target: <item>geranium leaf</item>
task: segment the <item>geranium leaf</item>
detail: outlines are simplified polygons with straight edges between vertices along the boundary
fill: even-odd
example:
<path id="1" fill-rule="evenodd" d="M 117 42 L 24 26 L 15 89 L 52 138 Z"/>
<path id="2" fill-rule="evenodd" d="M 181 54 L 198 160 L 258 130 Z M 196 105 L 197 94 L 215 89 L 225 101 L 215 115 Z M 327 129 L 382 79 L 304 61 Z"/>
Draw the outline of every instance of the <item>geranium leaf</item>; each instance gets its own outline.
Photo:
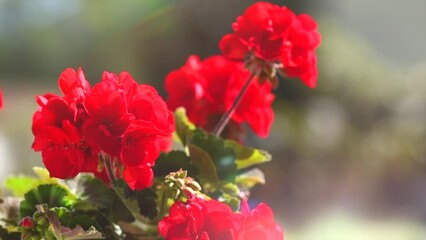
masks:
<path id="1" fill-rule="evenodd" d="M 193 164 L 198 168 L 198 177 L 204 179 L 208 181 L 216 182 L 220 180 L 217 174 L 217 171 L 212 159 L 208 153 L 196 145 L 190 144 L 188 146 L 190 154 L 190 159 Z"/>
<path id="2" fill-rule="evenodd" d="M 60 184 L 59 180 L 56 178 L 54 178 L 50 177 L 50 174 L 48 170 L 44 168 L 38 167 L 33 167 L 33 170 L 40 179 L 40 181 L 44 184 L 58 184 L 62 185 L 64 184 Z"/>
<path id="3" fill-rule="evenodd" d="M 185 108 L 181 107 L 177 109 L 176 109 L 174 113 L 175 121 L 175 133 L 183 145 L 186 146 L 189 138 L 190 139 L 193 131 L 194 129 L 195 131 L 196 127 L 193 123 L 191 123 L 186 115 L 186 113 Z"/>
<path id="4" fill-rule="evenodd" d="M 194 130 L 194 134 L 191 140 L 191 144 L 196 146 L 201 149 L 209 155 L 217 171 L 217 175 L 220 180 L 233 182 L 235 181 L 236 173 L 235 154 L 232 148 L 225 146 L 223 139 L 212 134 L 207 133 L 200 129 Z M 192 161 L 193 156 L 190 156 Z M 192 154 L 190 148 L 190 155 Z M 200 172 L 202 170 L 199 168 Z"/>
<path id="5" fill-rule="evenodd" d="M 36 188 L 31 190 L 24 195 L 24 199 L 21 203 L 19 211 L 19 218 L 22 218 L 26 216 L 32 216 L 36 209 L 36 205 L 43 204 L 48 204 L 49 207 L 69 207 L 70 203 L 67 198 L 68 194 L 66 190 L 59 186 L 54 184 L 47 184 L 43 185 L 40 185 Z"/>
<path id="6" fill-rule="evenodd" d="M 6 188 L 10 190 L 14 196 L 19 197 L 23 197 L 25 193 L 26 193 L 38 185 L 39 185 L 39 181 L 35 178 L 22 175 L 20 176 L 13 176 L 6 178 L 4 185 L 5 187 Z"/>
<path id="7" fill-rule="evenodd" d="M 237 170 L 243 169 L 246 168 L 262 163 L 267 162 L 271 160 L 271 156 L 268 152 L 261 150 L 244 146 L 232 140 L 225 140 L 224 142 L 226 147 L 232 148 L 234 151 L 236 155 L 236 161 Z"/>
<path id="8" fill-rule="evenodd" d="M 69 191 L 68 187 L 60 182 L 57 178 L 51 178 L 48 171 L 44 168 L 37 167 L 33 167 L 33 170 L 39 178 L 32 177 L 23 175 L 16 176 L 12 176 L 8 177 L 5 181 L 5 187 L 11 191 L 14 196 L 19 197 L 23 197 L 25 193 L 38 186 L 44 184 L 52 184 L 59 185 L 66 190 Z"/>
<path id="9" fill-rule="evenodd" d="M 162 153 L 158 159 L 157 158 L 156 163 L 153 169 L 155 177 L 163 178 L 171 172 L 175 172 L 181 169 L 188 171 L 188 175 L 193 176 L 197 175 L 197 168 L 191 163 L 190 159 L 184 151 L 172 151 L 168 153 Z"/>
<path id="10" fill-rule="evenodd" d="M 92 175 L 86 174 L 81 174 L 78 178 L 76 194 L 80 200 L 87 202 L 91 204 L 100 209 L 105 209 L 111 207 L 112 202 L 114 197 L 114 193 L 100 179 L 96 178 Z"/>
<path id="11" fill-rule="evenodd" d="M 254 168 L 237 176 L 236 181 L 239 188 L 243 190 L 247 190 L 253 187 L 258 184 L 264 184 L 265 182 L 265 178 L 264 174 L 260 169 L 256 168 Z"/>
<path id="12" fill-rule="evenodd" d="M 120 196 L 99 179 L 94 177 L 93 175 L 84 174 L 79 177 L 78 181 L 77 190 L 77 195 L 79 200 L 74 207 L 79 210 L 87 210 L 87 204 L 94 206 L 97 210 L 105 212 L 114 221 L 119 221 L 132 222 L 135 220 L 132 214 L 120 197 Z M 117 186 L 113 186 L 120 189 L 123 184 L 117 184 Z"/>
<path id="13" fill-rule="evenodd" d="M 157 206 L 157 196 L 156 192 L 149 188 L 145 188 L 144 190 L 136 191 L 132 191 L 129 197 L 131 199 L 135 200 L 137 203 L 139 209 L 139 213 L 143 216 L 147 217 L 152 220 L 153 219 L 157 216 L 159 212 Z"/>
<path id="14" fill-rule="evenodd" d="M 79 225 L 71 229 L 71 228 L 62 225 L 61 220 L 60 222 L 61 215 L 65 215 L 70 214 L 66 210 L 62 209 L 56 209 L 50 210 L 42 206 L 38 206 L 44 209 L 42 209 L 50 223 L 49 230 L 54 236 L 57 240 L 72 240 L 95 239 L 104 239 L 101 233 L 96 230 L 93 226 L 89 227 L 87 231 L 86 231 Z"/>
<path id="15" fill-rule="evenodd" d="M 145 223 L 148 220 L 145 218 L 154 219 L 158 215 L 157 202 L 157 195 L 155 191 L 149 188 L 146 188 L 142 190 L 131 190 L 122 178 L 116 181 L 115 187 L 117 190 L 117 194 L 120 194 L 122 199 L 128 209 L 132 211 L 133 217 Z"/>
<path id="16" fill-rule="evenodd" d="M 117 200 L 112 204 L 121 206 L 114 211 L 114 215 L 123 219 L 122 221 L 128 222 L 132 222 L 136 220 L 143 222 L 148 222 L 148 218 L 140 214 L 141 210 L 139 206 L 137 201 L 133 195 L 136 194 L 128 186 L 126 182 L 122 179 L 117 179 L 114 185 L 115 191 L 117 195 Z M 124 214 L 120 212 L 126 211 L 129 213 Z"/>

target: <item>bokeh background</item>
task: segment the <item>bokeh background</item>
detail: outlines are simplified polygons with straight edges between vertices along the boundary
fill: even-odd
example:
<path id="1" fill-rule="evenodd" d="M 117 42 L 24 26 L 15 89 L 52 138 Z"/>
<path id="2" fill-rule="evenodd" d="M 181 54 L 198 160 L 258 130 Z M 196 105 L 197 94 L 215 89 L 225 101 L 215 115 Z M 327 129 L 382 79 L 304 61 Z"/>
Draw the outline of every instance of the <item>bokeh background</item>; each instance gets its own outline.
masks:
<path id="1" fill-rule="evenodd" d="M 252 135 L 247 136 L 248 144 L 266 149 L 274 155 L 273 161 L 261 167 L 266 172 L 267 184 L 253 189 L 252 203 L 265 201 L 274 208 L 277 220 L 285 227 L 286 240 L 426 240 L 426 13 L 426 0 L 399 1 L 395 0 L 342 0 L 290 1 L 273 1 L 291 7 L 296 13 L 308 13 L 318 20 L 323 42 L 318 50 L 319 66 L 318 87 L 312 91 L 297 80 L 283 80 L 275 92 L 277 96 L 274 106 L 276 117 L 270 136 L 265 140 Z M 197 54 L 203 58 L 219 53 L 218 42 L 222 35 L 231 31 L 231 24 L 253 0 L 138 0 L 122 1 L 94 0 L 90 1 L 40 0 L 36 1 L 0 0 L 0 83 L 4 96 L 4 108 L 0 115 L 0 181 L 10 174 L 31 173 L 32 165 L 42 166 L 40 154 L 32 152 L 31 117 L 36 107 L 34 96 L 47 92 L 57 92 L 57 78 L 65 68 L 82 66 L 88 79 L 93 83 L 98 81 L 104 70 L 115 72 L 128 71 L 140 82 L 153 84 L 163 94 L 163 79 L 170 71 L 183 65 L 188 55 Z"/>

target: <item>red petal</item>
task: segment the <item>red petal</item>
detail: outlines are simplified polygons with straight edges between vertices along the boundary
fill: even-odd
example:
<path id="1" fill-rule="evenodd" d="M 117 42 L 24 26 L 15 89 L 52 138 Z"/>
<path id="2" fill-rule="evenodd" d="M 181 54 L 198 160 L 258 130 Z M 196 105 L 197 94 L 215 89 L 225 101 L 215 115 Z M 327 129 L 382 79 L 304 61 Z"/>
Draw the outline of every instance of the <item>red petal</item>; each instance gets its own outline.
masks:
<path id="1" fill-rule="evenodd" d="M 126 167 L 123 173 L 123 177 L 124 179 L 132 190 L 141 190 L 147 187 L 151 186 L 153 177 L 154 175 L 152 169 L 148 167 Z"/>
<path id="2" fill-rule="evenodd" d="M 248 52 L 248 47 L 234 34 L 226 34 L 220 41 L 219 46 L 221 50 L 223 55 L 228 58 L 234 60 L 243 60 L 246 56 Z"/>

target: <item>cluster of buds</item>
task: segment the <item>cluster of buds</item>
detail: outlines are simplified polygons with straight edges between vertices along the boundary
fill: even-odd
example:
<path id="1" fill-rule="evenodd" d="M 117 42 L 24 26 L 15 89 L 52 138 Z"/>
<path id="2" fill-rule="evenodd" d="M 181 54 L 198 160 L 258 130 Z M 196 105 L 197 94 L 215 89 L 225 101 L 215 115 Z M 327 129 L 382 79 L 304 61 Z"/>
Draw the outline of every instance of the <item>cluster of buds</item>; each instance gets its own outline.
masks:
<path id="1" fill-rule="evenodd" d="M 20 229 L 21 233 L 21 239 L 26 240 L 38 240 L 45 239 L 46 234 L 47 234 L 50 223 L 44 212 L 42 207 L 37 206 L 38 210 L 34 213 L 32 217 L 29 216 L 22 218 L 18 224 L 18 228 Z"/>
<path id="2" fill-rule="evenodd" d="M 266 81 L 270 81 L 271 83 L 272 88 L 274 89 L 278 88 L 278 82 L 277 75 L 281 73 L 283 73 L 282 72 L 284 68 L 283 64 L 277 61 L 273 62 L 274 61 L 264 61 L 264 60 L 253 55 L 252 55 L 245 60 L 244 65 L 246 69 L 247 69 L 256 76 L 257 76 L 258 81 L 262 86 Z"/>
<path id="3" fill-rule="evenodd" d="M 169 198 L 171 198 L 177 200 L 197 195 L 201 190 L 201 186 L 192 178 L 187 176 L 187 172 L 181 169 L 176 172 L 172 172 L 165 177 L 165 183 L 169 194 Z"/>

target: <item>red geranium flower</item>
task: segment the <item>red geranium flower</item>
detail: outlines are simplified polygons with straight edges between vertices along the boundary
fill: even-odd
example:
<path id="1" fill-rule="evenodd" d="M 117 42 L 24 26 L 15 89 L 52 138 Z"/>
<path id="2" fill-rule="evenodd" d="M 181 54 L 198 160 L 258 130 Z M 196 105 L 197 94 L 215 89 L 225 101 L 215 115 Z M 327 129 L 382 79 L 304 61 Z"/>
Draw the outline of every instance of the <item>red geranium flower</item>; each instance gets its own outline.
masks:
<path id="1" fill-rule="evenodd" d="M 158 226 L 159 234 L 167 240 L 230 240 L 235 239 L 235 229 L 232 210 L 227 205 L 214 200 L 206 200 L 196 196 L 193 196 L 186 202 L 179 201 L 174 203 L 169 210 L 169 215 L 161 220 Z"/>
<path id="2" fill-rule="evenodd" d="M 33 228 L 37 225 L 36 224 L 32 218 L 28 216 L 26 217 L 25 217 L 19 221 L 18 226 L 28 229 L 32 229 Z"/>
<path id="3" fill-rule="evenodd" d="M 224 56 L 234 60 L 242 60 L 248 57 L 256 62 L 255 67 L 264 67 L 271 63 L 281 63 L 283 72 L 292 77 L 299 77 L 304 83 L 310 87 L 316 87 L 317 71 L 315 49 L 320 44 L 320 36 L 317 30 L 317 24 L 311 17 L 305 14 L 295 15 L 290 9 L 269 3 L 265 2 L 257 2 L 248 8 L 243 15 L 238 17 L 235 23 L 232 26 L 235 33 L 225 35 L 220 42 L 220 47 Z M 267 69 L 263 72 L 268 75 L 273 74 Z"/>
<path id="4" fill-rule="evenodd" d="M 239 222 L 238 235 L 238 240 L 256 240 L 260 239 L 265 240 L 283 240 L 284 236 L 283 232 L 280 226 L 276 223 L 274 219 L 274 215 L 272 210 L 269 206 L 264 203 L 260 203 L 256 208 L 250 211 L 246 201 L 243 201 L 242 208 L 242 213 L 235 213 L 235 221 Z"/>
<path id="5" fill-rule="evenodd" d="M 185 107 L 190 120 L 197 125 L 209 131 L 213 129 L 222 115 L 231 108 L 233 102 L 250 75 L 249 71 L 244 69 L 243 63 L 231 61 L 221 56 L 214 56 L 202 61 L 196 56 L 190 56 L 187 61 L 186 65 L 181 68 L 170 73 L 166 78 L 165 85 L 166 91 L 169 96 L 168 101 L 169 107 L 173 110 L 181 106 Z M 262 85 L 257 81 L 253 81 L 250 85 L 240 104 L 232 116 L 230 127 L 228 125 L 228 132 L 227 137 L 235 138 L 231 132 L 240 131 L 241 124 L 246 122 L 259 136 L 264 137 L 268 135 L 274 116 L 271 106 L 274 96 L 271 92 L 272 87 L 269 82 Z"/>
<path id="6" fill-rule="evenodd" d="M 171 135 L 174 130 L 174 119 L 166 104 L 154 88 L 147 85 L 138 85 L 128 73 L 122 72 L 118 77 L 112 73 L 105 72 L 101 81 L 92 88 L 81 70 L 66 69 L 59 78 L 59 87 L 64 96 L 49 94 L 37 97 L 38 108 L 33 117 L 32 131 L 35 137 L 32 149 L 42 152 L 43 161 L 51 176 L 65 179 L 74 177 L 81 172 L 93 172 L 105 180 L 105 172 L 99 173 L 97 169 L 99 154 L 107 154 L 119 164 L 115 170 L 116 174 L 122 175 L 132 189 L 141 189 L 151 185 L 153 174 L 151 169 L 163 146 L 167 146 L 166 141 L 171 141 Z"/>
<path id="7" fill-rule="evenodd" d="M 96 169 L 98 157 L 97 156 L 98 151 L 96 151 L 87 145 L 78 132 L 78 130 L 68 120 L 64 120 L 61 127 L 51 126 L 45 126 L 39 130 L 35 137 L 33 148 L 36 151 L 42 151 L 43 162 L 51 175 L 49 176 L 63 179 L 74 178 L 78 173 L 93 170 L 91 169 Z"/>
<path id="8" fill-rule="evenodd" d="M 169 215 L 161 220 L 158 226 L 159 234 L 167 240 L 180 240 L 184 239 L 191 240 L 257 240 L 284 240 L 283 232 L 279 225 L 275 222 L 272 210 L 264 203 L 259 204 L 256 208 L 251 211 L 245 201 L 243 205 L 242 213 L 233 213 L 231 209 L 225 204 L 214 200 L 207 200 L 195 195 L 185 202 L 177 201 L 171 207 L 169 211 Z"/>
<path id="9" fill-rule="evenodd" d="M 124 92 L 115 90 L 106 89 L 98 90 L 98 87 L 102 88 L 104 84 L 102 82 L 95 86 L 92 93 L 85 99 L 85 106 L 87 110 L 88 117 L 83 126 L 83 132 L 86 137 L 88 142 L 92 145 L 96 145 L 105 152 L 113 157 L 117 157 L 121 150 L 121 139 L 125 131 L 133 119 L 132 115 L 128 113 L 125 99 Z"/>

